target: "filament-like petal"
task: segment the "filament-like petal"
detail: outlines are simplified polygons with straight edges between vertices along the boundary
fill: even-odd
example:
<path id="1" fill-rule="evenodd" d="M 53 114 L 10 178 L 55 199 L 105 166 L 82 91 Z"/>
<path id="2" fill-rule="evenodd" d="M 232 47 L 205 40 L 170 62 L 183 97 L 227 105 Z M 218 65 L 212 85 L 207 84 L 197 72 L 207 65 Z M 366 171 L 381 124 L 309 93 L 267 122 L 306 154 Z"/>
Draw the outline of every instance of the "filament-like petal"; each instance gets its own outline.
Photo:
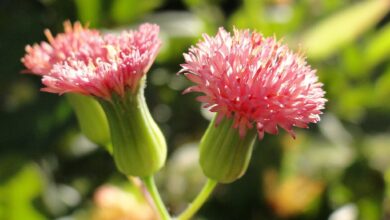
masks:
<path id="1" fill-rule="evenodd" d="M 181 65 L 183 69 L 178 73 L 182 73 L 195 84 L 184 92 L 198 92 L 203 93 L 197 100 L 204 103 L 214 112 L 218 113 L 219 117 L 233 117 L 234 122 L 233 127 L 237 128 L 242 137 L 247 131 L 255 125 L 258 131 L 259 139 L 263 138 L 265 132 L 272 134 L 278 134 L 278 127 L 283 128 L 294 137 L 293 126 L 305 128 L 308 123 L 315 123 L 319 121 L 319 117 L 326 101 L 322 87 L 315 73 L 300 54 L 294 53 L 273 37 L 266 38 L 256 32 L 234 29 L 233 36 L 221 27 L 216 36 L 212 37 L 205 34 L 202 41 L 190 48 L 188 53 L 184 54 L 185 63 Z"/>

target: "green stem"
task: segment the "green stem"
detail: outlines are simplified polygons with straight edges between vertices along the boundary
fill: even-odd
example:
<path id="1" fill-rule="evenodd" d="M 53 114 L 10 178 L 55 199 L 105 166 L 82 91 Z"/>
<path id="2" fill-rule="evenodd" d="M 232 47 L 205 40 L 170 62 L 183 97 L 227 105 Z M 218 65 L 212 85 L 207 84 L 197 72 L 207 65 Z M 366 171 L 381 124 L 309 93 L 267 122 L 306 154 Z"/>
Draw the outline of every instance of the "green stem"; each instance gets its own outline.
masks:
<path id="1" fill-rule="evenodd" d="M 153 201 L 161 220 L 171 220 L 171 218 L 161 198 L 156 186 L 153 176 L 149 176 L 147 177 L 141 178 L 145 185 Z"/>
<path id="2" fill-rule="evenodd" d="M 206 201 L 216 186 L 217 185 L 217 181 L 210 179 L 208 179 L 201 191 L 197 196 L 193 202 L 189 206 L 177 219 L 180 220 L 189 220 L 202 206 Z"/>

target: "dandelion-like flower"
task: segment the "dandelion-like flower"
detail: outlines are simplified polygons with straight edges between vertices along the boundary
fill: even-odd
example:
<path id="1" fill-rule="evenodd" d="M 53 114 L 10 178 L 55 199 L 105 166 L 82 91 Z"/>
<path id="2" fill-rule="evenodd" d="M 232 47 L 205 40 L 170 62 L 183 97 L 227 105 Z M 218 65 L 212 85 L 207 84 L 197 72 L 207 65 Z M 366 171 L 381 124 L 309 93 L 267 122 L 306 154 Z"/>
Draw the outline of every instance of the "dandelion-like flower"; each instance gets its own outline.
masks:
<path id="1" fill-rule="evenodd" d="M 107 35 L 102 38 L 103 42 L 100 49 L 105 50 L 102 53 L 94 54 L 86 61 L 77 57 L 72 56 L 62 63 L 54 65 L 49 74 L 43 76 L 42 82 L 47 87 L 42 90 L 49 92 L 63 94 L 61 93 L 74 92 L 86 95 L 91 95 L 105 99 L 110 100 L 113 93 L 123 96 L 128 88 L 134 93 L 138 90 L 140 80 L 147 72 L 154 60 L 160 47 L 161 43 L 158 38 L 159 26 L 150 24 L 145 24 L 140 26 L 139 31 L 126 31 L 117 36 L 111 35 Z"/>
<path id="2" fill-rule="evenodd" d="M 61 33 L 54 37 L 48 28 L 44 32 L 47 38 L 48 42 L 42 42 L 39 44 L 27 45 L 25 49 L 27 54 L 21 60 L 27 69 L 25 72 L 40 75 L 45 75 L 49 74 L 54 65 L 62 62 L 71 57 L 73 57 L 84 62 L 88 62 L 89 60 L 101 55 L 106 51 L 102 46 L 104 43 L 101 34 L 97 30 L 85 28 L 78 22 L 76 22 L 72 25 L 69 21 L 64 22 L 64 33 Z"/>
<path id="3" fill-rule="evenodd" d="M 196 84 L 184 92 L 199 92 L 204 94 L 196 99 L 206 104 L 205 107 L 209 107 L 211 111 L 218 113 L 217 124 L 224 118 L 233 118 L 234 122 L 233 127 L 238 129 L 241 137 L 245 135 L 248 130 L 256 126 L 259 139 L 263 138 L 265 132 L 272 134 L 278 133 L 278 126 L 286 130 L 294 137 L 293 126 L 307 128 L 307 123 L 314 123 L 320 120 L 319 115 L 326 101 L 322 87 L 315 72 L 306 62 L 304 57 L 300 54 L 294 53 L 273 37 L 265 38 L 261 34 L 247 30 L 234 30 L 233 36 L 221 27 L 216 36 L 212 37 L 205 34 L 203 36 L 204 40 L 200 42 L 194 47 L 190 48 L 188 53 L 184 55 L 185 61 L 180 72 L 185 74 L 188 79 Z"/>
<path id="4" fill-rule="evenodd" d="M 64 21 L 64 33 L 60 33 L 55 36 L 47 29 L 44 32 L 47 38 L 47 42 L 25 46 L 26 54 L 21 60 L 27 69 L 22 73 L 32 73 L 44 77 L 51 74 L 52 69 L 55 65 L 59 65 L 72 58 L 82 62 L 87 63 L 107 53 L 104 47 L 104 41 L 102 36 L 98 30 L 88 28 L 84 26 L 78 21 L 73 24 L 69 21 Z M 92 141 L 105 147 L 110 141 L 107 119 L 101 107 L 93 98 L 84 96 L 77 94 L 70 94 L 66 96 L 74 110 L 78 120 L 81 131 Z"/>
<path id="5" fill-rule="evenodd" d="M 152 118 L 146 104 L 143 93 L 145 82 L 144 77 L 151 66 L 157 55 L 161 42 L 158 38 L 159 26 L 152 24 L 143 24 L 136 30 L 124 31 L 119 34 L 102 34 L 98 31 L 85 28 L 79 23 L 71 24 L 67 21 L 64 25 L 65 32 L 53 37 L 49 31 L 45 32 L 49 42 L 26 47 L 26 54 L 22 61 L 27 68 L 27 72 L 31 72 L 42 76 L 42 82 L 45 86 L 42 90 L 47 92 L 60 94 L 73 93 L 68 96 L 80 111 L 80 120 L 85 122 L 87 130 L 99 135 L 95 130 L 101 130 L 102 126 L 93 118 L 94 114 L 90 114 L 90 105 L 84 101 L 93 96 L 100 104 L 94 103 L 96 107 L 101 107 L 105 114 L 110 128 L 110 137 L 112 145 L 112 154 L 119 170 L 126 175 L 146 177 L 154 173 L 162 167 L 166 158 L 166 145 L 164 136 Z M 74 94 L 86 95 L 82 97 L 73 97 Z"/>
<path id="6" fill-rule="evenodd" d="M 49 30 L 45 31 L 48 41 L 26 47 L 27 54 L 21 60 L 28 69 L 24 72 L 29 72 L 43 76 L 42 81 L 45 86 L 42 90 L 48 92 L 61 94 L 71 92 L 80 93 L 86 95 L 93 95 L 104 99 L 109 100 L 113 92 L 123 96 L 128 87 L 134 92 L 138 89 L 140 79 L 145 75 L 156 57 L 162 41 L 158 40 L 159 26 L 151 24 L 142 24 L 137 31 L 124 31 L 119 36 L 112 34 L 102 35 L 99 31 L 91 29 L 85 28 L 78 22 L 73 25 L 69 22 L 64 22 L 65 33 L 61 33 L 54 37 Z"/>

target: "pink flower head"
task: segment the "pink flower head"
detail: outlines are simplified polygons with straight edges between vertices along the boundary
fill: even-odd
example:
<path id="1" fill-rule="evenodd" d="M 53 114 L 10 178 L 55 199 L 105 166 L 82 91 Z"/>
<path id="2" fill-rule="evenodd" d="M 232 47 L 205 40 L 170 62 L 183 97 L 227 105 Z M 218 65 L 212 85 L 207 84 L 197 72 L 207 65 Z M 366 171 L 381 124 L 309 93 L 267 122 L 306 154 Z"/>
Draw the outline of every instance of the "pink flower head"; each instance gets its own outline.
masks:
<path id="1" fill-rule="evenodd" d="M 65 59 L 59 60 L 56 55 L 49 56 L 50 53 L 43 54 L 44 43 L 34 49 L 23 59 L 24 63 L 28 60 L 32 67 L 25 65 L 31 69 L 35 69 L 42 70 L 41 66 L 48 67 L 49 72 L 43 72 L 43 77 L 42 81 L 45 86 L 42 90 L 47 92 L 63 94 L 69 92 L 74 92 L 86 95 L 91 95 L 110 100 L 113 92 L 123 97 L 127 88 L 134 92 L 139 88 L 139 82 L 149 69 L 157 55 L 161 42 L 158 38 L 159 28 L 157 25 L 147 24 L 142 24 L 137 31 L 125 31 L 118 35 L 109 34 L 105 36 L 84 34 L 85 38 L 76 40 L 74 36 L 75 28 L 73 32 L 68 32 L 55 38 L 55 43 L 61 45 L 66 45 L 65 41 L 69 39 L 68 45 L 78 45 L 83 42 L 78 51 L 76 47 L 69 46 L 55 47 L 52 48 L 63 48 L 59 51 L 63 52 Z M 32 59 L 27 59 L 30 54 L 40 54 Z M 53 62 L 44 62 L 52 58 Z M 89 35 L 94 39 L 87 39 Z"/>
<path id="2" fill-rule="evenodd" d="M 40 75 L 44 75 L 49 74 L 54 65 L 67 59 L 68 57 L 73 56 L 85 62 L 98 55 L 104 53 L 102 49 L 103 39 L 98 31 L 85 28 L 78 22 L 73 25 L 67 20 L 64 24 L 65 33 L 61 33 L 54 37 L 49 30 L 45 30 L 45 34 L 49 42 L 42 42 L 39 44 L 34 44 L 33 46 L 27 45 L 26 48 L 26 54 L 21 60 L 28 69 L 24 72 L 28 72 Z"/>
<path id="3" fill-rule="evenodd" d="M 225 117 L 229 118 L 233 117 L 234 123 L 233 127 L 239 130 L 240 136 L 244 136 L 247 130 L 256 126 L 260 140 L 264 137 L 264 132 L 272 134 L 278 134 L 278 126 L 284 129 L 294 137 L 293 126 L 307 128 L 307 123 L 314 123 L 320 120 L 319 115 L 326 101 L 323 97 L 325 93 L 322 89 L 322 83 L 318 82 L 318 78 L 315 73 L 300 54 L 295 54 L 274 38 L 265 38 L 261 34 L 247 30 L 234 30 L 233 36 L 221 27 L 216 36 L 212 38 L 204 33 L 203 37 L 205 39 L 189 49 L 188 53 L 184 54 L 185 62 L 182 66 L 182 70 L 178 73 L 184 73 L 188 79 L 196 84 L 183 92 L 199 92 L 204 94 L 196 99 L 206 104 L 205 107 L 210 107 L 211 112 L 218 112 L 217 124 Z"/>

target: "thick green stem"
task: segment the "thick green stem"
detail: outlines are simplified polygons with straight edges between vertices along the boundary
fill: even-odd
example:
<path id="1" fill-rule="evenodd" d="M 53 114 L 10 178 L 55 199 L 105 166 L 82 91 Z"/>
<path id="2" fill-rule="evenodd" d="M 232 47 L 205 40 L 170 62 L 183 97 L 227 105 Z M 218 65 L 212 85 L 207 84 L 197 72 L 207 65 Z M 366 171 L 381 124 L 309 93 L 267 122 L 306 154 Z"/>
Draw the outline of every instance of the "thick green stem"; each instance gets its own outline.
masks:
<path id="1" fill-rule="evenodd" d="M 136 94 L 128 92 L 122 97 L 114 94 L 110 101 L 99 100 L 107 116 L 110 127 L 111 136 L 113 148 L 113 157 L 118 169 L 127 176 L 135 176 L 144 177 L 152 175 L 160 169 L 164 165 L 166 157 L 167 149 L 164 137 L 159 128 L 152 118 L 143 95 L 143 89 Z"/>
<path id="2" fill-rule="evenodd" d="M 247 170 L 251 157 L 256 136 L 256 128 L 248 129 L 245 135 L 241 137 L 237 129 L 233 127 L 234 121 L 233 119 L 225 118 L 216 126 L 216 120 L 217 116 L 215 116 L 202 138 L 200 144 L 200 157 L 199 159 L 202 170 L 207 177 L 215 180 L 221 183 L 230 183 L 241 177 Z"/>
<path id="3" fill-rule="evenodd" d="M 142 180 L 144 183 L 146 188 L 150 194 L 151 197 L 154 203 L 156 209 L 158 213 L 161 220 L 171 220 L 171 218 L 161 198 L 156 186 L 153 176 L 150 176 L 142 178 Z"/>
<path id="4" fill-rule="evenodd" d="M 192 217 L 193 217 L 195 213 L 199 210 L 209 197 L 213 191 L 217 184 L 217 181 L 210 179 L 208 179 L 201 191 L 197 196 L 193 202 L 188 207 L 178 218 L 178 220 L 188 220 Z"/>

